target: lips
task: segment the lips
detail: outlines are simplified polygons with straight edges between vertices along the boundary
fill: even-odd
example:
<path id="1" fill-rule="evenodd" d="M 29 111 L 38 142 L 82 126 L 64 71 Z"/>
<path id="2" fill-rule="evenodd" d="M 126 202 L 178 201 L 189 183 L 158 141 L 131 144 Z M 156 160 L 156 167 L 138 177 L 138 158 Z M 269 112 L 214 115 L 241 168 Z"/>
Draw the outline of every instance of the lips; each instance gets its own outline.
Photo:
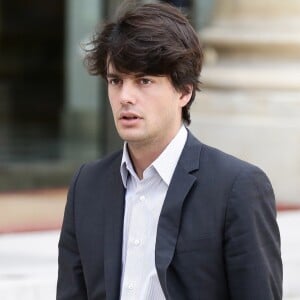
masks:
<path id="1" fill-rule="evenodd" d="M 130 120 L 134 119 L 138 119 L 138 117 L 134 116 L 125 116 L 121 118 L 123 119 Z"/>
<path id="2" fill-rule="evenodd" d="M 119 119 L 124 120 L 132 120 L 141 119 L 141 118 L 138 114 L 131 112 L 122 112 L 120 115 Z"/>

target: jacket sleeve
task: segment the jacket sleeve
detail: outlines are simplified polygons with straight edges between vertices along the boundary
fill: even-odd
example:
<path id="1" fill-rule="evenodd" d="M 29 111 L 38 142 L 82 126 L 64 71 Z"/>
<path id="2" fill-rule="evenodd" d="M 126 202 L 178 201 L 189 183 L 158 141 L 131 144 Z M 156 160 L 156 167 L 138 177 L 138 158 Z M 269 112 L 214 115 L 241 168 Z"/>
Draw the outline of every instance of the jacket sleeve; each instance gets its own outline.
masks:
<path id="1" fill-rule="evenodd" d="M 58 248 L 59 248 L 58 263 L 58 272 L 57 291 L 56 300 L 83 300 L 87 299 L 87 295 L 80 255 L 77 243 L 74 216 L 74 200 L 76 196 L 76 184 L 80 173 L 80 169 L 75 175 L 72 181 L 69 189 L 62 228 Z"/>
<path id="2" fill-rule="evenodd" d="M 226 267 L 230 297 L 231 300 L 248 300 L 252 299 L 261 300 L 278 300 L 282 299 L 282 265 L 280 249 L 280 236 L 278 226 L 276 220 L 276 212 L 275 201 L 272 187 L 267 177 L 262 171 L 255 167 L 250 167 L 243 170 L 235 179 L 228 201 L 226 214 L 224 246 Z"/>

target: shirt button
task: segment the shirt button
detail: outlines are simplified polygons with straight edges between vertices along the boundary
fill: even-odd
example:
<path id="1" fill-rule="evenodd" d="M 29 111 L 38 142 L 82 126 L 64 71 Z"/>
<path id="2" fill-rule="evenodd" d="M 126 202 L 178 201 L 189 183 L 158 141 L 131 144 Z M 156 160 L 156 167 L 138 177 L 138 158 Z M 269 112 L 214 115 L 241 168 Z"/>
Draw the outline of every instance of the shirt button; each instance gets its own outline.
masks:
<path id="1" fill-rule="evenodd" d="M 139 246 L 141 242 L 140 241 L 139 239 L 135 239 L 134 241 L 134 245 L 137 246 Z"/>
<path id="2" fill-rule="evenodd" d="M 143 201 L 147 198 L 144 196 L 140 196 L 139 200 L 140 198 L 140 201 Z"/>
<path id="3" fill-rule="evenodd" d="M 134 287 L 133 284 L 128 284 L 128 286 L 127 286 L 129 290 L 133 290 Z"/>

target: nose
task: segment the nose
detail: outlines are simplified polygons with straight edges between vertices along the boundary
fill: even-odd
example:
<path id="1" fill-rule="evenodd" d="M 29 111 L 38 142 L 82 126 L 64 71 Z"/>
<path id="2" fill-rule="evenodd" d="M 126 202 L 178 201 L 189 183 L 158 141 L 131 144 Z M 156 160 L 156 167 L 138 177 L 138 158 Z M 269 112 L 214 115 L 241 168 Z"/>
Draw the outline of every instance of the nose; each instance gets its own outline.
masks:
<path id="1" fill-rule="evenodd" d="M 132 82 L 128 81 L 124 81 L 121 88 L 120 95 L 120 100 L 121 104 L 126 105 L 131 104 L 135 104 L 136 102 L 136 95 L 134 85 Z"/>

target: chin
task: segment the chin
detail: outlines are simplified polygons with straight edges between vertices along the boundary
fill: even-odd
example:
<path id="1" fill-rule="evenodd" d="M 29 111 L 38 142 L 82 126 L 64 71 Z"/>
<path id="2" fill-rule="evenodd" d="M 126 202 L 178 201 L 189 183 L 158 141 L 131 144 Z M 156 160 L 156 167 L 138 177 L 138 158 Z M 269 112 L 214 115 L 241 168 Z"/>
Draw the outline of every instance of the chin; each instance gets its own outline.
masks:
<path id="1" fill-rule="evenodd" d="M 135 145 L 133 144 L 139 145 L 137 144 L 144 145 L 147 140 L 145 136 L 135 135 L 128 135 L 121 137 L 123 140 L 130 144 Z"/>
<path id="2" fill-rule="evenodd" d="M 139 137 L 127 136 L 126 137 L 122 137 L 123 140 L 127 142 L 132 144 L 136 143 L 140 143 L 140 142 L 144 141 L 144 139 Z"/>
<path id="3" fill-rule="evenodd" d="M 121 132 L 120 131 L 118 132 L 121 139 L 127 142 L 137 142 L 143 139 L 140 135 L 127 133 Z"/>

